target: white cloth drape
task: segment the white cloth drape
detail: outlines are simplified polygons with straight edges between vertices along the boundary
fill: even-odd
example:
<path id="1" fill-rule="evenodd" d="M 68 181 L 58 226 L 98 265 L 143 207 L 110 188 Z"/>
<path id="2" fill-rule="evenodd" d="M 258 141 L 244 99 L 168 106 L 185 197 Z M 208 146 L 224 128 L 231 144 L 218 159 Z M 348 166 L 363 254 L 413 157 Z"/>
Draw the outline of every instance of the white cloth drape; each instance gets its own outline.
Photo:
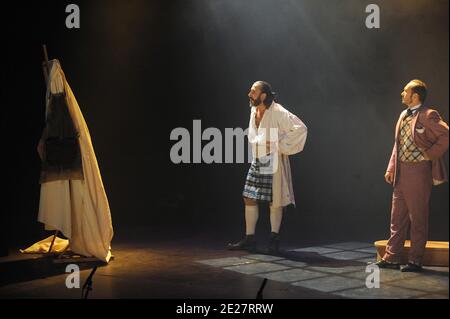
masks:
<path id="1" fill-rule="evenodd" d="M 76 128 L 80 135 L 79 140 L 83 170 L 84 180 L 58 180 L 41 184 L 41 189 L 38 221 L 44 223 L 47 229 L 58 229 L 69 239 L 71 251 L 86 256 L 94 256 L 103 261 L 107 262 L 111 259 L 110 245 L 113 235 L 113 229 L 109 205 L 88 128 L 75 97 L 65 77 L 58 60 L 52 60 L 47 96 L 47 107 L 49 93 L 59 93 L 65 90 L 68 107 Z"/>
<path id="2" fill-rule="evenodd" d="M 307 126 L 296 116 L 277 103 L 273 102 L 271 106 L 265 111 L 258 129 L 255 122 L 256 107 L 252 107 L 250 116 L 248 138 L 252 146 L 252 155 L 259 158 L 267 155 L 266 141 L 270 141 L 270 152 L 278 155 L 274 157 L 274 169 L 272 189 L 273 197 L 272 204 L 274 207 L 285 206 L 295 203 L 292 181 L 291 170 L 288 156 L 298 153 L 302 151 L 306 142 L 307 134 Z"/>

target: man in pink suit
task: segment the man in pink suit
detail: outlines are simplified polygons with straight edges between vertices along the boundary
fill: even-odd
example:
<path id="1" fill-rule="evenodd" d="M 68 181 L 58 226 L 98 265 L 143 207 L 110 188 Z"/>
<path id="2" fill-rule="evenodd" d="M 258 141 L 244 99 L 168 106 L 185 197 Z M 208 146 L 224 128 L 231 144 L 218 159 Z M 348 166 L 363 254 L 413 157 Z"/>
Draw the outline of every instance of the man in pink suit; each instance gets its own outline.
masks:
<path id="1" fill-rule="evenodd" d="M 386 248 L 386 252 L 382 259 L 376 263 L 380 268 L 389 268 L 400 269 L 399 260 L 402 252 L 407 234 L 408 226 L 410 226 L 411 247 L 408 258 L 408 264 L 401 268 L 402 272 L 416 272 L 422 270 L 422 261 L 428 236 L 429 203 L 432 185 L 438 185 L 447 181 L 447 175 L 442 157 L 449 147 L 449 127 L 442 119 L 436 110 L 423 106 L 427 93 L 427 87 L 424 82 L 416 79 L 408 83 L 401 94 L 403 104 L 408 108 L 402 112 L 396 125 L 395 142 L 385 177 L 386 182 L 394 186 L 392 201 L 391 220 L 391 235 Z"/>

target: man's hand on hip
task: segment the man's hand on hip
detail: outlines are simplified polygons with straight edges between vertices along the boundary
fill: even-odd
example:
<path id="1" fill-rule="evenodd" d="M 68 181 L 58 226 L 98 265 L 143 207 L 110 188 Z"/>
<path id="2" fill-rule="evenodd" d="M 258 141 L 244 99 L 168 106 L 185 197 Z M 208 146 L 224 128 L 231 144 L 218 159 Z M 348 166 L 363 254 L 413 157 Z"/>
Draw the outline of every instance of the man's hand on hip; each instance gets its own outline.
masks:
<path id="1" fill-rule="evenodd" d="M 386 172 L 384 176 L 387 183 L 391 184 L 393 183 L 394 175 L 392 172 Z"/>

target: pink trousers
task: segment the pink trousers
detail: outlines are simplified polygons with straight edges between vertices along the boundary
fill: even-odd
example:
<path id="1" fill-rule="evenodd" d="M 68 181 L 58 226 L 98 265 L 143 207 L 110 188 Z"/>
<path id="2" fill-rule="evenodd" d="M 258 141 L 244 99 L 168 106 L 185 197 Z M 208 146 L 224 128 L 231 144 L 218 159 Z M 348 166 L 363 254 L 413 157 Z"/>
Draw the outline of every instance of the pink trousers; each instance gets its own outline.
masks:
<path id="1" fill-rule="evenodd" d="M 391 235 L 388 241 L 385 254 L 383 259 L 392 262 L 399 262 L 409 228 L 410 228 L 410 234 L 411 246 L 408 257 L 410 261 L 421 266 L 428 235 L 429 204 L 432 186 L 431 163 L 429 160 L 416 163 L 407 163 L 399 162 L 397 180 L 393 190 L 391 217 Z"/>

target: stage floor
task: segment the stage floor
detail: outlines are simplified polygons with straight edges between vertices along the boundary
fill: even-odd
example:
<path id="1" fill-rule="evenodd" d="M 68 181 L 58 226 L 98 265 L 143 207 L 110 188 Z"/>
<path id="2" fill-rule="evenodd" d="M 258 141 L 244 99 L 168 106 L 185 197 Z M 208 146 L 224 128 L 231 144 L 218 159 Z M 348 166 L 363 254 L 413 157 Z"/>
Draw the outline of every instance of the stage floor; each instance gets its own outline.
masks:
<path id="1" fill-rule="evenodd" d="M 225 242 L 194 239 L 185 239 L 176 241 L 142 242 L 137 243 L 125 242 L 113 244 L 114 260 L 107 265 L 100 265 L 93 278 L 93 289 L 88 298 L 148 298 L 233 299 L 237 298 L 254 299 L 264 279 L 268 279 L 263 294 L 265 299 L 332 298 L 428 298 L 449 299 L 449 267 L 425 267 L 422 273 L 402 273 L 397 270 L 380 270 L 380 288 L 366 288 L 366 277 L 372 273 L 366 272 L 367 263 L 375 261 L 376 252 L 371 242 L 344 242 L 286 246 L 279 256 L 267 255 L 261 252 L 252 254 L 245 252 L 228 251 L 224 249 Z M 65 284 L 68 273 L 65 272 L 65 264 L 54 264 L 51 257 L 14 253 L 9 256 L 0 258 L 0 298 L 81 298 L 81 289 L 68 289 Z M 82 286 L 89 274 L 93 264 L 80 264 L 81 272 L 80 285 Z"/>

